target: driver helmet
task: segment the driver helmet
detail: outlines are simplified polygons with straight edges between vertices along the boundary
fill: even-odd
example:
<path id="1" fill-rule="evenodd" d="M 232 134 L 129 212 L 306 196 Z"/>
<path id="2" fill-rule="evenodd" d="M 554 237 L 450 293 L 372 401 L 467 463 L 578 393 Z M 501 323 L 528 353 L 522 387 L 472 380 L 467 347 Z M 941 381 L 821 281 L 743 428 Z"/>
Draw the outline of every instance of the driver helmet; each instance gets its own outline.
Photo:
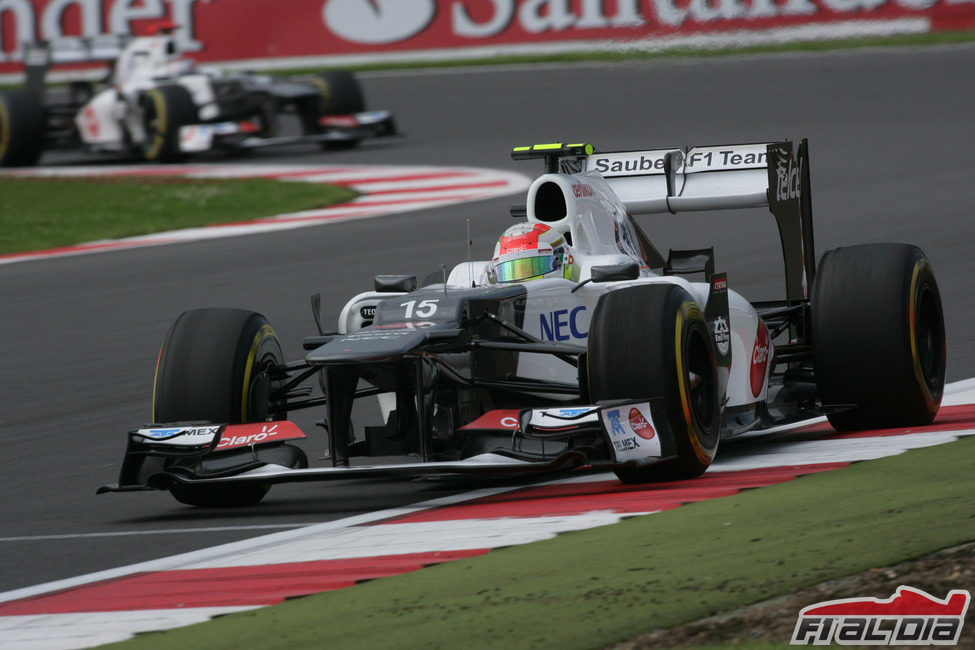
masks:
<path id="1" fill-rule="evenodd" d="M 489 274 L 491 281 L 497 283 L 509 283 L 549 277 L 570 278 L 573 261 L 570 251 L 562 234 L 545 224 L 525 222 L 510 226 L 501 236 L 496 245 Z"/>

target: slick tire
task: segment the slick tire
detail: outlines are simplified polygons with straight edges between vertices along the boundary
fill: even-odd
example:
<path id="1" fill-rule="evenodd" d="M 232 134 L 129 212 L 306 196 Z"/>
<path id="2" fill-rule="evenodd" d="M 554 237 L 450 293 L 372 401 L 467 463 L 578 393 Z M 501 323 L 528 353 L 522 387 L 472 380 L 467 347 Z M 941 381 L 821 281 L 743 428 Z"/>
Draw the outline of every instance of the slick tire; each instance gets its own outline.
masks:
<path id="1" fill-rule="evenodd" d="M 832 426 L 838 430 L 851 430 L 923 425 L 931 422 L 937 413 L 943 393 L 946 365 L 946 342 L 941 297 L 932 267 L 921 249 L 907 244 L 869 244 L 835 249 L 825 254 L 817 271 L 811 299 L 811 328 L 817 389 Z"/>
<path id="2" fill-rule="evenodd" d="M 344 115 L 357 113 L 365 110 L 364 94 L 358 81 L 352 73 L 346 70 L 331 70 L 320 73 L 315 81 L 321 92 L 323 99 L 323 114 L 330 115 Z"/>
<path id="3" fill-rule="evenodd" d="M 594 402 L 610 400 L 664 398 L 668 426 L 675 436 L 677 455 L 674 459 L 651 465 L 618 468 L 615 473 L 625 483 L 639 483 L 690 478 L 701 474 L 709 467 L 717 451 L 720 435 L 719 385 L 714 347 L 708 327 L 700 308 L 686 290 L 675 284 L 653 284 L 634 286 L 612 291 L 601 297 L 594 311 L 588 337 L 588 378 L 591 397 Z"/>
<path id="4" fill-rule="evenodd" d="M 168 163 L 181 161 L 186 157 L 180 150 L 180 128 L 197 121 L 197 110 L 191 95 L 187 89 L 178 85 L 167 85 L 148 89 L 140 99 L 140 107 L 142 111 L 145 139 L 140 148 L 141 154 L 146 161 Z"/>
<path id="5" fill-rule="evenodd" d="M 313 133 L 318 131 L 318 118 L 327 115 L 348 115 L 365 111 L 366 104 L 361 86 L 353 73 L 346 70 L 330 70 L 319 73 L 311 82 L 319 89 L 320 94 L 319 101 L 314 104 L 312 109 L 313 121 L 309 126 L 306 118 L 305 133 Z M 321 143 L 322 149 L 353 149 L 361 142 L 357 139 L 326 142 Z"/>
<path id="6" fill-rule="evenodd" d="M 44 109 L 38 97 L 24 89 L 0 90 L 0 167 L 34 166 L 40 158 L 43 150 L 45 123 Z"/>
<path id="7" fill-rule="evenodd" d="M 184 312 L 169 330 L 158 358 L 154 387 L 153 422 L 178 422 L 243 423 L 264 421 L 269 417 L 270 395 L 274 385 L 268 374 L 270 368 L 283 364 L 283 354 L 274 330 L 263 316 L 254 312 L 235 309 L 208 308 Z M 251 484 L 240 486 L 189 486 L 174 483 L 170 491 L 179 502 L 206 507 L 228 507 L 254 505 L 262 499 L 269 489 L 269 485 Z"/>

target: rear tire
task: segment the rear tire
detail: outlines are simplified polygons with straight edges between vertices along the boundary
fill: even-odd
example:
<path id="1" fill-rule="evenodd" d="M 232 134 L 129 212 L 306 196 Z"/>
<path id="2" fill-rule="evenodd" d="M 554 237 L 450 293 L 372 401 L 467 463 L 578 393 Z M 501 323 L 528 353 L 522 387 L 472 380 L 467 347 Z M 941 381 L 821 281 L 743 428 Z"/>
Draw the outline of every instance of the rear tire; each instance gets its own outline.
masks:
<path id="1" fill-rule="evenodd" d="M 666 416 L 677 445 L 677 458 L 648 466 L 618 468 L 615 474 L 626 484 L 691 478 L 700 475 L 710 466 L 718 447 L 721 423 L 719 386 L 715 354 L 711 335 L 700 308 L 682 287 L 672 284 L 648 284 L 616 290 L 602 296 L 593 314 L 588 337 L 588 374 L 592 401 L 662 397 L 666 402 Z"/>
<path id="2" fill-rule="evenodd" d="M 272 384 L 267 372 L 272 367 L 283 364 L 283 354 L 274 330 L 262 315 L 245 310 L 210 308 L 184 312 L 167 333 L 157 364 L 153 405 L 153 421 L 162 423 L 203 422 L 230 424 L 265 421 L 269 416 L 269 400 Z M 174 484 L 170 491 L 179 502 L 204 507 L 232 507 L 255 505 L 266 495 L 270 485 L 255 484 L 216 486 L 192 486 Z"/>
<path id="3" fill-rule="evenodd" d="M 191 95 L 187 89 L 178 85 L 168 85 L 148 89 L 139 100 L 143 113 L 143 124 L 145 131 L 145 139 L 140 148 L 142 156 L 147 162 L 177 162 L 184 159 L 185 155 L 180 150 L 180 128 L 197 121 L 197 110 Z"/>
<path id="4" fill-rule="evenodd" d="M 811 299 L 812 334 L 817 389 L 824 406 L 838 408 L 847 404 L 849 408 L 828 413 L 829 423 L 838 430 L 869 429 L 930 424 L 937 413 L 943 393 L 946 364 L 946 343 L 941 299 L 932 267 L 922 251 L 915 246 L 900 244 L 871 244 L 834 249 L 824 256 L 817 271 Z"/>
<path id="5" fill-rule="evenodd" d="M 25 89 L 0 90 L 0 167 L 34 166 L 38 161 L 43 150 L 45 123 L 44 107 L 38 97 Z"/>

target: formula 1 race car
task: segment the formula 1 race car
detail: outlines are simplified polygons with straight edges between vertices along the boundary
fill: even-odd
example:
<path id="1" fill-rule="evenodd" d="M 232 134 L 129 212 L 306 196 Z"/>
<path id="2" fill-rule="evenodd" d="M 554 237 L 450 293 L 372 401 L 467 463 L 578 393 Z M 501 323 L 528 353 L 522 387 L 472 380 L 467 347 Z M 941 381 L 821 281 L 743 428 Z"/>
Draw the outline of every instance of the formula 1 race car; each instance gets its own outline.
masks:
<path id="1" fill-rule="evenodd" d="M 30 47 L 26 56 L 27 83 L 24 88 L 0 91 L 0 166 L 27 166 L 36 164 L 45 150 L 83 150 L 131 155 L 158 162 L 176 162 L 191 154 L 218 149 L 247 149 L 305 142 L 320 143 L 323 148 L 351 148 L 365 138 L 397 134 L 396 126 L 390 111 L 366 111 L 363 93 L 357 79 L 347 70 L 329 70 L 312 77 L 280 79 L 266 75 L 199 69 L 192 60 L 178 56 L 170 33 L 134 38 L 120 50 L 100 49 L 91 44 L 68 59 L 90 61 L 105 57 L 104 52 L 119 52 L 100 91 L 89 82 L 74 81 L 61 99 L 50 101 L 44 79 L 52 59 L 50 47 Z M 295 114 L 294 125 L 281 123 L 284 113 Z"/>
<path id="2" fill-rule="evenodd" d="M 375 290 L 352 297 L 341 312 L 336 333 L 324 333 L 315 299 L 312 306 L 319 333 L 305 340 L 306 357 L 286 363 L 272 326 L 261 314 L 237 309 L 200 309 L 179 316 L 163 343 L 156 370 L 152 423 L 130 431 L 119 481 L 99 491 L 168 490 L 181 502 L 205 507 L 256 504 L 274 483 L 372 476 L 500 476 L 574 470 L 612 470 L 625 483 L 696 477 L 709 467 L 722 440 L 823 414 L 837 430 L 928 424 L 938 411 L 944 386 L 946 352 L 942 305 L 932 266 L 919 248 L 901 244 L 871 244 L 832 249 L 815 266 L 807 142 L 791 142 L 599 153 L 588 145 L 539 145 L 514 149 L 514 159 L 544 158 L 547 171 L 530 185 L 526 205 L 511 209 L 520 220 L 500 237 L 492 260 L 462 263 L 421 289 L 413 276 L 375 276 Z M 785 261 L 785 298 L 753 304 L 728 287 L 727 274 L 715 271 L 713 249 L 671 250 L 666 258 L 652 245 L 633 215 L 767 206 L 779 227 Z M 294 441 L 305 436 L 287 417 L 290 411 L 323 407 L 330 466 L 313 468 Z M 373 424 L 358 420 L 358 404 L 374 399 Z"/>

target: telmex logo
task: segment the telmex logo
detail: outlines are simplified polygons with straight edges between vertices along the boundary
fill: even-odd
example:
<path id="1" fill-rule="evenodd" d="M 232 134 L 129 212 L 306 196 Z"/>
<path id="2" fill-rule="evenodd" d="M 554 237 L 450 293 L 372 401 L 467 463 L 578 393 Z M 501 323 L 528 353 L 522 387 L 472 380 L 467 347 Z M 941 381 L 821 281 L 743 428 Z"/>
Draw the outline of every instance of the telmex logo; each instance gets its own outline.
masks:
<path id="1" fill-rule="evenodd" d="M 151 429 L 144 429 L 137 432 L 140 436 L 158 440 L 162 440 L 179 436 L 190 437 L 203 436 L 207 436 L 211 437 L 219 431 L 220 426 L 212 426 L 210 427 L 193 427 L 187 428 L 183 427 Z"/>
<path id="2" fill-rule="evenodd" d="M 412 37 L 426 28 L 435 16 L 436 8 L 435 0 L 330 0 L 325 3 L 322 16 L 325 24 L 338 35 L 350 41 L 367 44 L 381 44 L 397 42 Z"/>
<path id="3" fill-rule="evenodd" d="M 967 590 L 952 590 L 945 599 L 938 599 L 921 590 L 903 585 L 898 587 L 894 595 L 887 599 L 859 598 L 828 601 L 803 608 L 800 612 L 790 645 L 827 645 L 833 643 L 841 645 L 954 645 L 958 642 L 971 596 Z"/>
<path id="4" fill-rule="evenodd" d="M 718 348 L 719 353 L 723 355 L 727 354 L 730 344 L 730 329 L 725 318 L 718 316 L 713 323 L 713 330 L 714 338 Z"/>

